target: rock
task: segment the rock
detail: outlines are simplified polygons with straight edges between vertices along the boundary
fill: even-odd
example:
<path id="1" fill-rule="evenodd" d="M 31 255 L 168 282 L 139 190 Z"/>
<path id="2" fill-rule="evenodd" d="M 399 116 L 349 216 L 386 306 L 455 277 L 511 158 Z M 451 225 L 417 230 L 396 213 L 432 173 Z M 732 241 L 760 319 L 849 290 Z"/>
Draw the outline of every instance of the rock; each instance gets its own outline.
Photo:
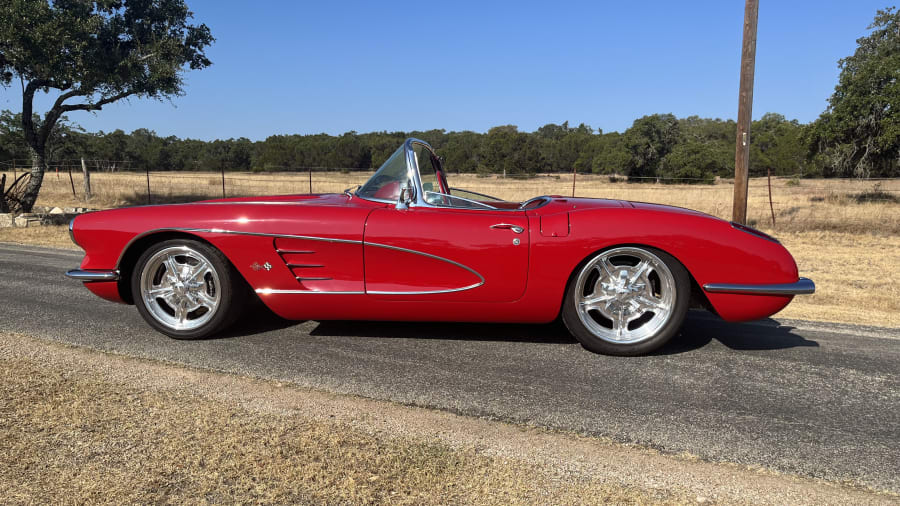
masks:
<path id="1" fill-rule="evenodd" d="M 14 218 L 12 214 L 4 213 L 0 215 L 0 228 L 10 227 L 13 226 L 13 220 Z"/>
<path id="2" fill-rule="evenodd" d="M 49 214 L 53 215 L 56 214 L 64 214 L 65 212 L 64 210 L 58 207 L 53 207 L 49 212 Z"/>

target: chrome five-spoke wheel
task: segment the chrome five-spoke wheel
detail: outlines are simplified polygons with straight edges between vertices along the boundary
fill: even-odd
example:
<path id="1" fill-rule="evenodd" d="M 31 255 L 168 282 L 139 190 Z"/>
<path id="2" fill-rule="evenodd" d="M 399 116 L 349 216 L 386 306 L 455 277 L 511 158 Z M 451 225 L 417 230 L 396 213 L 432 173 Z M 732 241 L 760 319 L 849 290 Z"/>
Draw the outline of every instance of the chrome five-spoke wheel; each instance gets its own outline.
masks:
<path id="1" fill-rule="evenodd" d="M 664 252 L 644 247 L 627 246 L 608 249 L 595 255 L 582 264 L 569 286 L 563 311 L 563 320 L 572 332 L 588 349 L 602 353 L 628 355 L 647 352 L 660 346 L 678 330 L 684 318 L 690 293 L 690 284 L 687 272 L 679 262 Z"/>
<path id="2" fill-rule="evenodd" d="M 235 297 L 233 285 L 238 275 L 220 252 L 203 243 L 189 240 L 169 240 L 153 246 L 141 256 L 133 270 L 132 287 L 135 303 L 144 319 L 158 330 L 171 337 L 180 338 L 194 338 L 207 336 L 225 327 L 233 321 L 239 297 Z"/>
<path id="3" fill-rule="evenodd" d="M 148 310 L 158 321 L 175 330 L 190 330 L 201 326 L 212 318 L 218 309 L 220 300 L 219 279 L 209 260 L 197 251 L 183 246 L 175 246 L 158 251 L 145 263 L 141 277 L 141 291 L 142 301 Z"/>

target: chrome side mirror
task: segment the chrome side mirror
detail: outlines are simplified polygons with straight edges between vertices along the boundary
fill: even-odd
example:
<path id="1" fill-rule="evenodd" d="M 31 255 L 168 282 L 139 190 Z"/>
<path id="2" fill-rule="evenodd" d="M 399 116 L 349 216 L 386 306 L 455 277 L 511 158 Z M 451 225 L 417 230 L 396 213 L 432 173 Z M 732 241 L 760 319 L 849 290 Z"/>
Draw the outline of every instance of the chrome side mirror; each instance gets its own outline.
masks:
<path id="1" fill-rule="evenodd" d="M 409 187 L 407 183 L 401 187 L 396 208 L 398 210 L 409 210 L 409 205 L 413 199 L 413 190 Z"/>

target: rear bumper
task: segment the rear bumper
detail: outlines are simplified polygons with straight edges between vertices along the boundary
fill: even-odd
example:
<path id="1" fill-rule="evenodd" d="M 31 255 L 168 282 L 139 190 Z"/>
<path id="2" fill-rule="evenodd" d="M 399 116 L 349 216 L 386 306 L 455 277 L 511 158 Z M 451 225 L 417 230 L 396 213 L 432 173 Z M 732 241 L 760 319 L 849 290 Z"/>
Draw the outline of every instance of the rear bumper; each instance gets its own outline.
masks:
<path id="1" fill-rule="evenodd" d="M 759 285 L 747 284 L 733 284 L 711 283 L 703 285 L 703 289 L 707 292 L 712 293 L 724 293 L 754 295 L 780 295 L 787 296 L 807 294 L 813 294 L 815 291 L 815 285 L 813 281 L 807 278 L 800 277 L 796 283 Z"/>
<path id="2" fill-rule="evenodd" d="M 74 269 L 68 271 L 65 275 L 69 278 L 84 282 L 101 281 L 117 281 L 120 275 L 118 270 L 88 270 Z"/>

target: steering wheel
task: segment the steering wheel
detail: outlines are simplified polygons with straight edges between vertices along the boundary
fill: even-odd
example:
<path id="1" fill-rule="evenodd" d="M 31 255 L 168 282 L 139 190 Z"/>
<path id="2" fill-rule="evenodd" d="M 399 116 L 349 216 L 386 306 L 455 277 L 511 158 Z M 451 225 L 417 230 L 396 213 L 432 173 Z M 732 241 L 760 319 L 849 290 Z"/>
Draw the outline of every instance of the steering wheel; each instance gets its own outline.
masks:
<path id="1" fill-rule="evenodd" d="M 528 200 L 522 203 L 517 209 L 524 210 L 529 209 L 529 206 L 537 202 L 543 202 L 549 200 L 549 198 L 545 196 L 538 196 L 540 197 L 535 197 Z"/>

